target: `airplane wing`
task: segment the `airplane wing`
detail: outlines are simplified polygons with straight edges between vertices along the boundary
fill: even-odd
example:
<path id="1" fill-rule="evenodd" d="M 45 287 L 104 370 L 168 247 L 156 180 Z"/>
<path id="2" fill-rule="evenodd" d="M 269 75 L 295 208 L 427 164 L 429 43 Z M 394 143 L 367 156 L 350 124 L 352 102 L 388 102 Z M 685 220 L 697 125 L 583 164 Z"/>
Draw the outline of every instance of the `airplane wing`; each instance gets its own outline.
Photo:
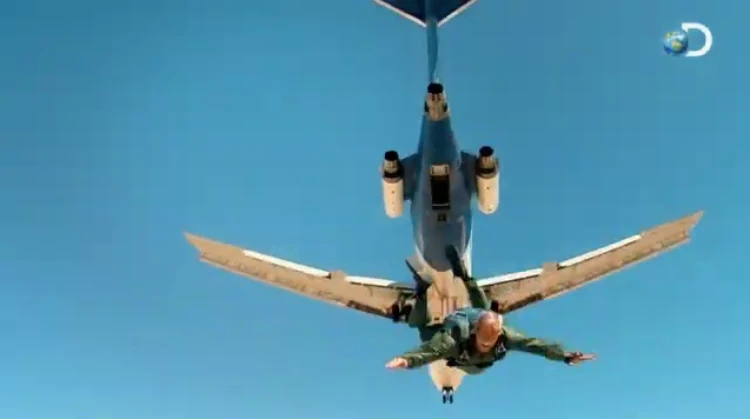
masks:
<path id="1" fill-rule="evenodd" d="M 401 299 L 414 293 L 413 287 L 388 280 L 375 278 L 349 276 L 340 271 L 331 272 L 298 264 L 194 235 L 186 232 L 186 239 L 198 250 L 201 261 L 227 271 L 305 296 L 387 318 L 391 318 L 391 306 Z"/>
<path id="2" fill-rule="evenodd" d="M 703 210 L 684 218 L 664 224 L 604 247 L 583 254 L 559 263 L 552 262 L 546 263 L 540 268 L 477 280 L 478 284 L 485 292 L 497 312 L 504 313 L 514 311 L 538 301 L 550 299 L 600 279 L 615 272 L 643 261 L 688 242 L 692 230 L 702 217 Z"/>

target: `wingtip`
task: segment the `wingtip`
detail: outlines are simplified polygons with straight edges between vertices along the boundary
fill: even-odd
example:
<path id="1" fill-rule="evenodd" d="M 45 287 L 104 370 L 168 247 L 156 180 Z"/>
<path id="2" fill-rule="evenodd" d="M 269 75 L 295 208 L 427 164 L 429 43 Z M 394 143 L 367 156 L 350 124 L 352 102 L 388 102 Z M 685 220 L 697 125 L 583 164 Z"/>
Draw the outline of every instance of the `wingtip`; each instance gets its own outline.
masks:
<path id="1" fill-rule="evenodd" d="M 705 212 L 705 210 L 701 210 L 685 218 L 686 223 L 688 224 L 687 229 L 691 230 L 699 223 L 703 216 Z"/>
<path id="2" fill-rule="evenodd" d="M 184 232 L 184 235 L 187 241 L 193 246 L 197 249 L 199 249 L 200 245 L 201 237 L 189 232 Z"/>
<path id="3" fill-rule="evenodd" d="M 668 222 L 652 228 L 641 233 L 642 235 L 661 234 L 666 234 L 670 235 L 675 234 L 685 235 L 689 238 L 691 235 L 693 230 L 703 216 L 705 211 L 701 210 L 691 214 Z"/>

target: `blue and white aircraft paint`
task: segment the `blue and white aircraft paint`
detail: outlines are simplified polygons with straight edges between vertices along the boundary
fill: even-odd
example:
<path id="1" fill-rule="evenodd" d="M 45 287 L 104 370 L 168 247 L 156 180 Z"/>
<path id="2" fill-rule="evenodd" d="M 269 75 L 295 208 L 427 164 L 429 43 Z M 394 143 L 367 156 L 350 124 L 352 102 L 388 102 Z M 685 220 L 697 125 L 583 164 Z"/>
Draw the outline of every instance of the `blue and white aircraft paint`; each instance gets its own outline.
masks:
<path id="1" fill-rule="evenodd" d="M 381 171 L 385 213 L 392 218 L 401 216 L 409 202 L 416 252 L 406 260 L 414 282 L 405 283 L 379 278 L 349 275 L 343 272 L 314 268 L 187 233 L 186 238 L 200 252 L 200 260 L 216 267 L 296 293 L 385 318 L 418 329 L 422 340 L 450 313 L 470 304 L 463 280 L 454 276 L 454 265 L 461 262 L 471 276 L 472 210 L 474 201 L 481 212 L 492 215 L 499 207 L 499 163 L 491 147 L 483 146 L 476 155 L 460 149 L 450 124 L 450 110 L 443 85 L 438 77 L 438 28 L 474 4 L 477 0 L 374 0 L 378 4 L 389 9 L 425 28 L 427 37 L 428 77 L 422 120 L 422 128 L 416 152 L 402 158 L 393 150 L 386 152 Z M 535 302 L 552 298 L 601 278 L 609 274 L 687 242 L 693 228 L 703 215 L 701 211 L 561 262 L 548 262 L 535 269 L 478 279 L 477 283 L 492 303 L 491 309 L 504 314 L 519 309 Z M 463 379 L 463 372 L 439 360 L 429 365 L 430 375 L 437 389 L 451 397 Z"/>

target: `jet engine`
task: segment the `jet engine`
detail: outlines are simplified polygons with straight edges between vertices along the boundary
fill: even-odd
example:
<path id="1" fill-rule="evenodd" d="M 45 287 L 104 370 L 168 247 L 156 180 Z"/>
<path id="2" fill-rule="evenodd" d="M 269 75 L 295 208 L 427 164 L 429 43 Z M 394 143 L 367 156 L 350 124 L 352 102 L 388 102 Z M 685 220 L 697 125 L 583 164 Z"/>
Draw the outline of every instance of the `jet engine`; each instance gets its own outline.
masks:
<path id="1" fill-rule="evenodd" d="M 479 210 L 486 214 L 491 214 L 495 212 L 499 205 L 499 183 L 500 179 L 499 170 L 499 161 L 494 155 L 494 150 L 488 146 L 482 146 L 479 151 L 479 156 L 476 160 L 476 167 L 475 167 L 477 191 L 476 190 L 478 206 Z"/>
<path id="2" fill-rule="evenodd" d="M 387 215 L 391 218 L 396 218 L 402 215 L 404 210 L 404 178 L 403 180 L 404 170 L 398 153 L 392 150 L 385 153 L 381 172 L 382 178 L 384 207 Z"/>

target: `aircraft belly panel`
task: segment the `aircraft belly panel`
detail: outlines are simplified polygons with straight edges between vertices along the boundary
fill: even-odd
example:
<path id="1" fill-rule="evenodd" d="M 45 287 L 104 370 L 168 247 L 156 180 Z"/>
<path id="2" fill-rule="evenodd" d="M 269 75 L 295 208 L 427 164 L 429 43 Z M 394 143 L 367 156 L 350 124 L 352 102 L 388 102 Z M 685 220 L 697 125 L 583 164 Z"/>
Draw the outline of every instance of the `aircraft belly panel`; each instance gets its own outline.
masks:
<path id="1" fill-rule="evenodd" d="M 450 272 L 441 272 L 434 275 L 432 285 L 427 291 L 427 305 L 430 321 L 430 325 L 442 323 L 443 319 L 448 315 L 459 309 L 469 305 L 469 300 L 466 288 L 461 279 L 457 278 Z"/>

